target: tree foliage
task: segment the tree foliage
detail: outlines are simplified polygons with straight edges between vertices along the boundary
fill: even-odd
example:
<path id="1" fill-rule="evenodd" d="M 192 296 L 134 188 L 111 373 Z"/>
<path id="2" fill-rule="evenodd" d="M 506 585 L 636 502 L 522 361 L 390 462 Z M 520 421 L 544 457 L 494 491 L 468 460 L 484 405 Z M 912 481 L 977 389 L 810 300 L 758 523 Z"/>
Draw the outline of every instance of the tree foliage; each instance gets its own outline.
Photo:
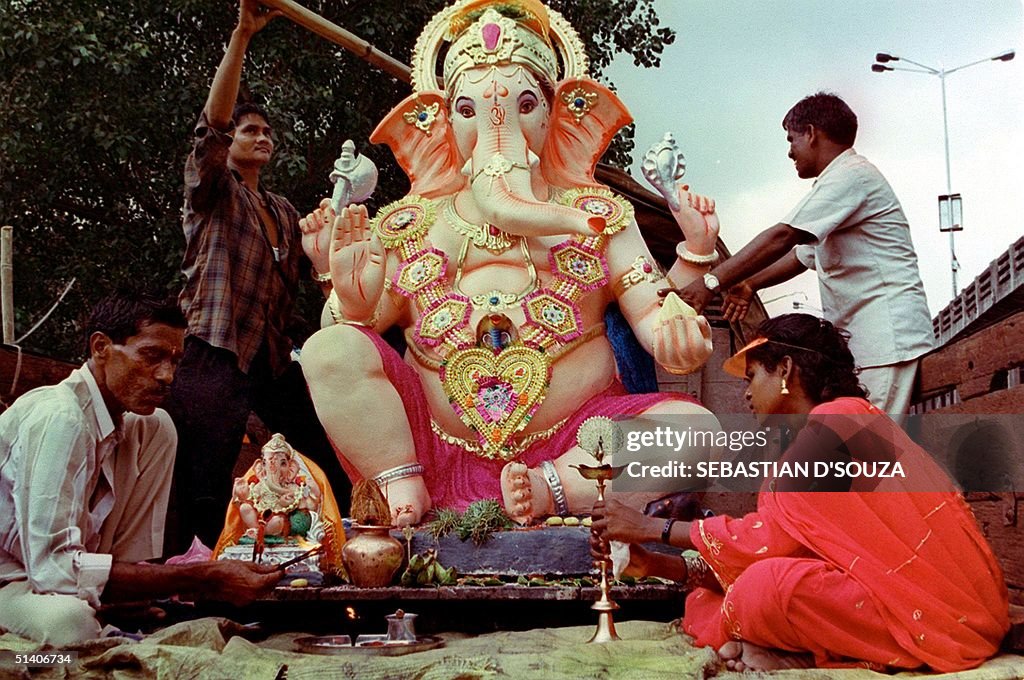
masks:
<path id="1" fill-rule="evenodd" d="M 70 3 L 41 0 L 8 0 L 0 5 L 0 223 L 15 226 L 15 292 L 18 333 L 22 333 L 47 309 L 72 276 L 78 282 L 53 316 L 24 344 L 63 359 L 82 356 L 81 316 L 98 296 L 120 282 L 141 282 L 173 292 L 180 287 L 182 168 L 190 146 L 190 136 L 237 15 L 237 5 L 226 0 L 80 0 Z M 338 47 L 281 18 L 254 38 L 243 74 L 243 95 L 267 106 L 277 133 L 277 152 L 263 179 L 304 212 L 330 191 L 327 177 L 344 140 L 350 137 L 381 168 L 381 180 L 371 208 L 402 195 L 409 185 L 385 147 L 366 147 L 369 133 L 388 110 L 409 93 L 408 87 Z M 595 77 L 621 52 L 631 55 L 638 66 L 657 66 L 663 47 L 675 39 L 672 30 L 659 27 L 652 0 L 594 0 L 584 3 L 559 0 L 550 3 L 574 25 L 587 43 Z M 442 0 L 304 0 L 303 4 L 406 63 L 416 37 L 431 15 L 445 4 Z M 632 141 L 628 131 L 609 152 L 608 160 L 621 166 L 628 164 Z M 317 319 L 318 295 L 308 290 L 303 307 L 308 318 Z"/>

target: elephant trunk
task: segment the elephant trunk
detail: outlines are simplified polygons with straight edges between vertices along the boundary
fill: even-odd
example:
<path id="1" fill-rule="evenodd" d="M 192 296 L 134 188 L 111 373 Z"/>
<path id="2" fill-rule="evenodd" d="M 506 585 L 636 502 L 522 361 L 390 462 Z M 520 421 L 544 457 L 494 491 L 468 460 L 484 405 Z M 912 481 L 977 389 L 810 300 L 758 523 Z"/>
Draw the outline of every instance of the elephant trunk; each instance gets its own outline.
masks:
<path id="1" fill-rule="evenodd" d="M 505 124 L 489 125 L 480 132 L 471 161 L 471 188 L 476 203 L 485 220 L 510 234 L 522 236 L 544 236 L 574 234 L 593 235 L 602 231 L 607 224 L 603 218 L 578 210 L 537 200 L 532 189 L 532 172 L 540 172 L 534 156 L 533 163 L 522 133 Z"/>

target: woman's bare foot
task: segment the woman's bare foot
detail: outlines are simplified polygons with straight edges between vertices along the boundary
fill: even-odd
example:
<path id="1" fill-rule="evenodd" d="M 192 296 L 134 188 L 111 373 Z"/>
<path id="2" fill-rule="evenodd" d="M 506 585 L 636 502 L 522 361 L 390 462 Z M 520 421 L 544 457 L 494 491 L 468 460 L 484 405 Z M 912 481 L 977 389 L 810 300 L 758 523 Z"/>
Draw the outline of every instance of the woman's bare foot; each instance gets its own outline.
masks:
<path id="1" fill-rule="evenodd" d="M 745 641 L 729 641 L 718 650 L 718 654 L 728 670 L 739 672 L 748 671 L 766 671 L 797 668 L 814 668 L 813 656 L 806 653 L 797 653 L 764 647 Z"/>
<path id="2" fill-rule="evenodd" d="M 524 463 L 510 462 L 503 469 L 501 475 L 501 485 L 505 510 L 514 521 L 522 525 L 528 525 L 536 517 L 547 515 L 554 511 L 554 503 L 549 486 L 539 470 L 528 468 Z"/>

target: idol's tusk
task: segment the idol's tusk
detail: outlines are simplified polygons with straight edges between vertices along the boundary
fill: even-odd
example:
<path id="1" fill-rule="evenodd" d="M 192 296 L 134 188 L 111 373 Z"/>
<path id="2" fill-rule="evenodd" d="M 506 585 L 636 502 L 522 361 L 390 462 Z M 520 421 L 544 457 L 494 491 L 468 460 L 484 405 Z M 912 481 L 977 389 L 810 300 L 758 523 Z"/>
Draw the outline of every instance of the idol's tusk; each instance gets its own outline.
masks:
<path id="1" fill-rule="evenodd" d="M 288 19 L 355 54 L 362 59 L 378 67 L 406 83 L 411 82 L 410 67 L 374 47 L 366 41 L 291 0 L 258 0 L 264 5 L 270 8 L 279 10 Z"/>

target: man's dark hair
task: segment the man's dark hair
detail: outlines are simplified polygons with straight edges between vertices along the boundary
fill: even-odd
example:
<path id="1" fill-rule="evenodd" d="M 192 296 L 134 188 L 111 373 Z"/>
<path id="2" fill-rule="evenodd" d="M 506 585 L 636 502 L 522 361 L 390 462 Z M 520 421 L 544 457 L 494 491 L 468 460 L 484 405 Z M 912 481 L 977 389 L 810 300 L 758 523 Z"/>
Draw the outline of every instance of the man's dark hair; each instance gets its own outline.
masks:
<path id="1" fill-rule="evenodd" d="M 774 370 L 785 356 L 789 356 L 799 371 L 799 379 L 809 398 L 816 404 L 827 402 L 843 396 L 866 398 L 867 392 L 859 383 L 854 358 L 848 347 L 848 333 L 835 327 L 828 321 L 811 315 L 793 313 L 766 320 L 758 329 L 757 336 L 765 338 L 769 341 L 747 351 L 747 359 L 760 363 L 769 371 Z"/>
<path id="2" fill-rule="evenodd" d="M 259 105 L 253 102 L 239 102 L 234 107 L 232 115 L 232 119 L 235 125 L 239 124 L 243 116 L 251 114 L 261 116 L 268 124 L 270 120 L 265 110 Z"/>
<path id="3" fill-rule="evenodd" d="M 804 133 L 810 124 L 824 133 L 834 142 L 848 147 L 854 144 L 858 126 L 856 115 L 844 101 L 834 94 L 820 92 L 804 98 L 791 108 L 782 121 L 783 129 L 798 133 Z"/>
<path id="4" fill-rule="evenodd" d="M 123 344 L 129 338 L 137 334 L 148 324 L 159 323 L 176 328 L 187 328 L 187 322 L 175 299 L 170 297 L 127 289 L 121 289 L 101 299 L 92 309 L 85 326 L 86 353 L 90 353 L 89 340 L 95 332 L 102 332 L 118 344 Z"/>

